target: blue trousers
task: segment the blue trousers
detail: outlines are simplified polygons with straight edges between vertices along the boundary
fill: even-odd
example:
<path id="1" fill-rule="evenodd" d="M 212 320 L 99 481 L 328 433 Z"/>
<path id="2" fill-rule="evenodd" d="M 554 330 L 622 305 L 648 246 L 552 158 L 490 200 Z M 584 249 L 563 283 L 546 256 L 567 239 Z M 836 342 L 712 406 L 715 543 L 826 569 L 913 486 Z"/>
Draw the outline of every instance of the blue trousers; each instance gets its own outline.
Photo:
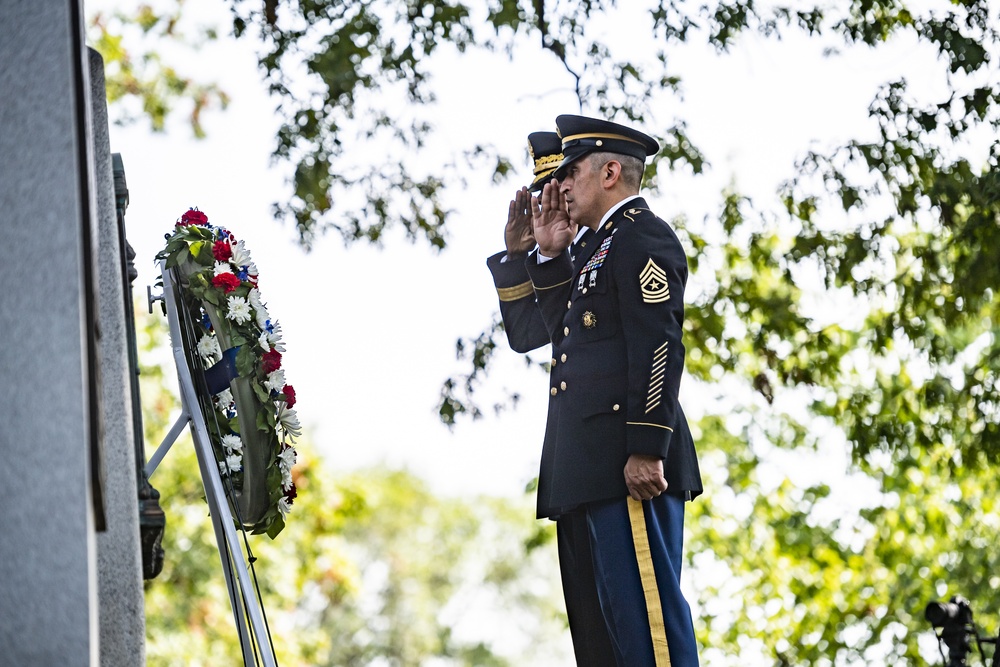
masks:
<path id="1" fill-rule="evenodd" d="M 639 502 L 629 498 L 590 504 L 573 513 L 575 524 L 566 523 L 567 528 L 586 521 L 588 545 L 579 544 L 576 553 L 564 557 L 563 521 L 572 515 L 560 517 L 560 563 L 578 663 L 624 667 L 697 667 L 699 663 L 690 610 L 679 586 L 682 560 L 684 502 L 682 498 L 664 494 L 650 501 Z M 576 640 L 586 627 L 585 642 L 597 647 L 595 655 L 582 661 Z M 599 633 L 592 596 L 595 591 L 605 633 Z M 610 657 L 604 643 L 605 637 L 611 643 Z M 589 567 L 582 557 L 590 549 Z M 589 576 L 594 583 L 590 588 L 583 579 Z M 573 582 L 569 590 L 566 585 L 567 578 Z M 571 597 L 577 609 L 571 609 Z M 573 628 L 575 614 L 578 627 Z"/>

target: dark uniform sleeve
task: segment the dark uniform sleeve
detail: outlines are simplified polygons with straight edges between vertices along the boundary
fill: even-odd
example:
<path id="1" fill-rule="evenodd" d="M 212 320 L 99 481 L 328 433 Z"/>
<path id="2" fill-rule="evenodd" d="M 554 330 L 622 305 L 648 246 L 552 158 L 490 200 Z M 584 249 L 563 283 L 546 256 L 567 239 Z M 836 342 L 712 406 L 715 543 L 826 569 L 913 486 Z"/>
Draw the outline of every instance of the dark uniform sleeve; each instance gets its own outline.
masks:
<path id="1" fill-rule="evenodd" d="M 502 251 L 487 259 L 487 264 L 493 277 L 499 300 L 501 315 L 509 345 L 516 352 L 525 353 L 543 346 L 550 342 L 549 336 L 536 303 L 534 290 L 525 267 L 524 257 L 513 257 L 506 262 L 501 261 L 507 253 Z"/>
<path id="2" fill-rule="evenodd" d="M 530 254 L 524 263 L 526 272 L 530 277 L 529 285 L 533 284 L 538 308 L 551 341 L 558 345 L 564 336 L 564 331 L 562 319 L 566 309 L 565 306 L 572 290 L 571 284 L 574 273 L 573 263 L 568 251 L 539 265 L 536 253 Z"/>
<path id="3" fill-rule="evenodd" d="M 626 450 L 628 454 L 644 454 L 666 458 L 675 427 L 684 417 L 679 407 L 678 394 L 684 363 L 685 350 L 682 343 L 684 291 L 687 277 L 686 255 L 676 236 L 666 223 L 645 209 L 631 209 L 625 213 L 633 221 L 624 223 L 627 227 L 616 241 L 614 271 L 628 360 L 628 400 L 626 418 Z"/>

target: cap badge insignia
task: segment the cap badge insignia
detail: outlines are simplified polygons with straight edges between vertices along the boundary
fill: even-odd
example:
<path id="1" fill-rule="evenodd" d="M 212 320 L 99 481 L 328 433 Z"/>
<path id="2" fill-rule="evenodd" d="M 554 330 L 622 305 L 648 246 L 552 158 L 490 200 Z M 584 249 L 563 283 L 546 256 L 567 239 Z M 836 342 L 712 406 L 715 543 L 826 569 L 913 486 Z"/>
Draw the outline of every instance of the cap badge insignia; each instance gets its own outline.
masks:
<path id="1" fill-rule="evenodd" d="M 593 329 L 597 323 L 597 319 L 593 312 L 589 311 L 585 311 L 582 316 L 582 323 L 585 329 Z"/>
<path id="2" fill-rule="evenodd" d="M 639 276 L 640 287 L 644 303 L 661 303 L 669 300 L 670 296 L 666 273 L 650 258 Z"/>

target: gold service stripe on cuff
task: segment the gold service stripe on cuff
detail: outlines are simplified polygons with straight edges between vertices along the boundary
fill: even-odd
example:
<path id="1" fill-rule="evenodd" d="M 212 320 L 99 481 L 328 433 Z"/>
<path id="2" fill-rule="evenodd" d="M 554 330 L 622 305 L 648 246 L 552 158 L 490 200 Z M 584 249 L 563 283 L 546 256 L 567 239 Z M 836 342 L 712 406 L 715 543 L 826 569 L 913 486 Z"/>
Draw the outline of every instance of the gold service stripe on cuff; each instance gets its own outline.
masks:
<path id="1" fill-rule="evenodd" d="M 660 424 L 649 423 L 641 422 L 635 422 L 629 421 L 625 423 L 628 425 L 649 426 L 664 429 L 673 432 L 673 430 L 671 427 Z"/>
<path id="2" fill-rule="evenodd" d="M 556 288 L 567 284 L 571 282 L 572 278 L 566 280 L 556 284 L 550 286 L 544 287 L 537 287 L 536 290 L 547 290 Z"/>
<path id="3" fill-rule="evenodd" d="M 506 302 L 519 300 L 534 293 L 532 282 L 528 281 L 512 287 L 502 288 L 496 288 L 500 301 Z"/>
<path id="4" fill-rule="evenodd" d="M 645 523 L 643 503 L 628 496 L 627 502 L 634 545 L 647 611 L 656 667 L 670 667 L 671 664 L 664 620 Z"/>

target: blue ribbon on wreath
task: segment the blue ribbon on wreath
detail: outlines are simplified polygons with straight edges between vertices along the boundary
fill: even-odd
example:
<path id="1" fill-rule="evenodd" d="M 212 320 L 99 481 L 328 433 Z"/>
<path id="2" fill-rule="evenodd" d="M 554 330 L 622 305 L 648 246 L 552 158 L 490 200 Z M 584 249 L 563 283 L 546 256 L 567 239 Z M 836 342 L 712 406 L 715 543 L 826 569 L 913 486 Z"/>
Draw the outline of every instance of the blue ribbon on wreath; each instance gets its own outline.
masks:
<path id="1" fill-rule="evenodd" d="M 221 360 L 205 371 L 204 375 L 208 389 L 210 394 L 214 395 L 228 388 L 231 381 L 238 377 L 238 373 L 236 367 L 236 356 L 241 346 L 237 346 L 228 349 L 224 352 Z"/>

